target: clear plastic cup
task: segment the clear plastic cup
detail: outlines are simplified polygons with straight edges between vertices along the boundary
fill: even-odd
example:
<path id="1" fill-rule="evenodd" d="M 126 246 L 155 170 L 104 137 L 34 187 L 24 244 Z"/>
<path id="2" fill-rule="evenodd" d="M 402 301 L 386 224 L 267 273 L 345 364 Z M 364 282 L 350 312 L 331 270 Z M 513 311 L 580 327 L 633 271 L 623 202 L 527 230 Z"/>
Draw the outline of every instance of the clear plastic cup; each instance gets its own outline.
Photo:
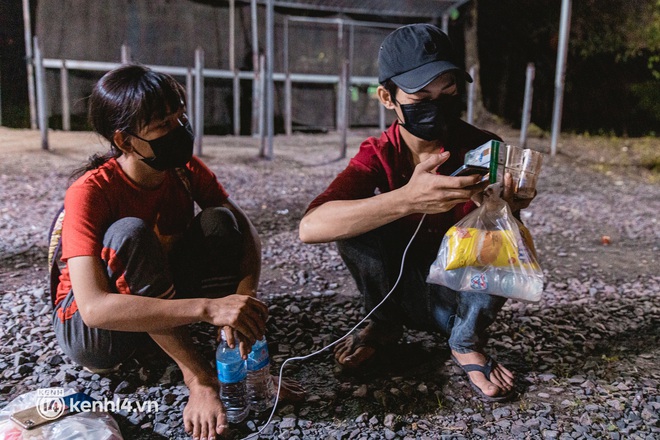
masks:
<path id="1" fill-rule="evenodd" d="M 524 149 L 511 145 L 507 145 L 506 160 L 505 168 L 509 171 L 512 170 L 520 170 L 522 166 L 523 162 L 524 153 Z"/>
<path id="2" fill-rule="evenodd" d="M 507 147 L 507 157 L 505 171 L 510 173 L 512 177 L 514 189 L 514 194 L 519 198 L 530 198 L 534 197 L 538 176 L 540 173 L 542 161 L 542 153 L 529 149 L 523 149 L 509 145 Z"/>

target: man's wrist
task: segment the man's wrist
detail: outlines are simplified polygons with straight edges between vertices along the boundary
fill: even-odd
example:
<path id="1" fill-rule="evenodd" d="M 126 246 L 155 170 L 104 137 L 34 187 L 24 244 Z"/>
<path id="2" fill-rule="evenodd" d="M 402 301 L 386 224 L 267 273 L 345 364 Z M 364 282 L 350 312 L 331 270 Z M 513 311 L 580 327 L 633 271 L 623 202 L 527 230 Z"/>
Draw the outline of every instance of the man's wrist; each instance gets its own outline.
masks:
<path id="1" fill-rule="evenodd" d="M 198 301 L 199 302 L 198 309 L 198 314 L 199 320 L 204 322 L 213 323 L 212 317 L 210 311 L 211 310 L 210 303 L 210 299 L 206 298 L 199 298 Z"/>

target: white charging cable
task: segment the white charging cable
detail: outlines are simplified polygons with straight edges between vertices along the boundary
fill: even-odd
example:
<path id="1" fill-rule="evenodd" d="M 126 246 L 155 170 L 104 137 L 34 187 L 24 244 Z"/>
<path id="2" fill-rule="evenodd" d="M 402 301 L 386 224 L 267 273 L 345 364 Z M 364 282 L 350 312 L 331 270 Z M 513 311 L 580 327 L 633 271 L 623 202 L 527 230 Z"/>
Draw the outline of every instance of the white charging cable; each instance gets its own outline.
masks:
<path id="1" fill-rule="evenodd" d="M 270 423 L 275 413 L 281 390 L 283 375 L 283 370 L 285 366 L 289 361 L 300 360 L 305 360 L 321 353 L 334 346 L 346 338 L 371 316 L 389 297 L 393 293 L 401 279 L 402 276 L 407 252 L 418 232 L 427 214 L 424 214 L 412 236 L 404 250 L 401 261 L 400 270 L 397 278 L 392 288 L 378 304 L 361 320 L 350 330 L 343 336 L 330 344 L 316 351 L 304 356 L 292 357 L 285 360 L 281 365 L 278 380 L 278 385 L 276 397 L 270 416 L 262 428 L 257 432 L 244 437 L 243 440 L 257 438 Z"/>

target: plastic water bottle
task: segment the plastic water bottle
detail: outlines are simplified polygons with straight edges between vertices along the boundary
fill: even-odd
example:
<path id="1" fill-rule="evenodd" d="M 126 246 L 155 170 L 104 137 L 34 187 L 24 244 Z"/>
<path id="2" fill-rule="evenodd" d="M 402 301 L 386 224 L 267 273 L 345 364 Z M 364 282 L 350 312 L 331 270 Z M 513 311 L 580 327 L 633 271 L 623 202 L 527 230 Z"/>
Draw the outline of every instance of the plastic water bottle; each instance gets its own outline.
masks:
<path id="1" fill-rule="evenodd" d="M 247 372 L 246 361 L 242 359 L 239 351 L 238 344 L 233 349 L 227 344 L 225 335 L 223 330 L 222 335 L 222 340 L 217 349 L 216 354 L 216 363 L 218 379 L 220 383 L 220 398 L 225 408 L 228 423 L 239 423 L 245 419 L 249 413 L 250 407 L 248 401 L 246 387 L 246 380 Z"/>
<path id="2" fill-rule="evenodd" d="M 525 299 L 531 301 L 539 301 L 543 288 L 543 280 L 535 276 L 505 271 L 501 271 L 499 285 L 501 292 L 503 296 L 511 297 L 515 295 L 518 298 Z"/>
<path id="3" fill-rule="evenodd" d="M 270 373 L 270 364 L 268 348 L 265 336 L 259 340 L 252 346 L 252 350 L 248 356 L 247 365 L 247 391 L 250 407 L 256 412 L 261 412 L 273 406 L 275 398 L 274 388 L 271 374 Z"/>
<path id="4" fill-rule="evenodd" d="M 497 284 L 498 281 L 496 272 L 490 268 L 482 268 L 467 266 L 464 271 L 460 290 L 465 291 L 470 291 L 488 293 L 492 293 Z"/>

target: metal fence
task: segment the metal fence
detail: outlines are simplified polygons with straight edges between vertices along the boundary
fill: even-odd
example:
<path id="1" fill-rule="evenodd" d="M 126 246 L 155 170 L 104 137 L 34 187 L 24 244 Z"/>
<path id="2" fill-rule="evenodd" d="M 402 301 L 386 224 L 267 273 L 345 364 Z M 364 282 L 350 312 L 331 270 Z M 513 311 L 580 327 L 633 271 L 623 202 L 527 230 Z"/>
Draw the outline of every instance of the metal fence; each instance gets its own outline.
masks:
<path id="1" fill-rule="evenodd" d="M 354 28 L 362 27 L 394 29 L 400 25 L 395 24 L 366 22 L 353 20 L 284 16 L 283 47 L 283 72 L 272 72 L 270 83 L 282 83 L 284 93 L 284 128 L 287 136 L 293 133 L 293 107 L 292 90 L 294 84 L 318 84 L 335 86 L 336 113 L 336 128 L 342 135 L 341 156 L 345 155 L 346 147 L 345 141 L 349 123 L 350 104 L 349 91 L 352 86 L 371 86 L 378 83 L 377 77 L 351 75 L 351 63 L 354 56 Z M 146 65 L 151 69 L 185 79 L 185 85 L 188 97 L 188 107 L 196 137 L 195 152 L 201 155 L 204 126 L 204 80 L 213 78 L 231 80 L 233 97 L 233 128 L 235 136 L 240 133 L 240 80 L 252 80 L 252 134 L 262 138 L 261 157 L 272 157 L 272 142 L 269 150 L 267 136 L 272 137 L 272 129 L 268 130 L 268 122 L 273 120 L 272 97 L 268 99 L 269 78 L 267 68 L 267 55 L 259 55 L 258 67 L 252 71 L 227 70 L 204 67 L 204 49 L 196 48 L 193 66 Z M 45 69 L 59 71 L 62 126 L 64 130 L 71 130 L 71 104 L 69 82 L 69 71 L 106 72 L 131 61 L 131 49 L 125 45 L 121 47 L 121 60 L 116 62 L 44 58 L 37 37 L 33 37 L 33 66 L 35 74 L 36 102 L 36 120 L 42 134 L 42 148 L 48 149 L 47 127 L 48 123 L 48 101 Z M 323 24 L 337 27 L 338 48 L 344 46 L 344 29 L 348 30 L 348 53 L 339 53 L 343 60 L 338 74 L 301 73 L 291 72 L 289 65 L 289 26 L 291 22 Z M 386 109 L 379 104 L 379 127 L 384 130 Z"/>

